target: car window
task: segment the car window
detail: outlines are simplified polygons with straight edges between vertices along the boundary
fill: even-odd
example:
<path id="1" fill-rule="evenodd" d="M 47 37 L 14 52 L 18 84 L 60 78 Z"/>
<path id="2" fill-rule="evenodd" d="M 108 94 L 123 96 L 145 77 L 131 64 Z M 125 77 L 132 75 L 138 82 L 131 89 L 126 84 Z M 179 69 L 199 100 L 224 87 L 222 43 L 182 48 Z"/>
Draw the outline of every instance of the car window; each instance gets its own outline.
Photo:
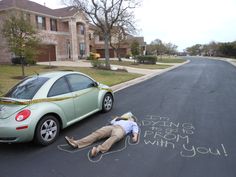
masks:
<path id="1" fill-rule="evenodd" d="M 12 88 L 5 96 L 6 97 L 21 99 L 32 99 L 37 92 L 41 87 L 49 78 L 44 77 L 40 77 L 36 76 L 37 77 L 30 77 L 25 79 Z"/>
<path id="2" fill-rule="evenodd" d="M 66 76 L 68 80 L 71 87 L 72 91 L 77 91 L 88 88 L 93 86 L 94 81 L 87 77 L 82 75 L 76 74 L 73 74 Z"/>
<path id="3" fill-rule="evenodd" d="M 69 93 L 70 91 L 68 84 L 65 78 L 66 77 L 61 77 L 63 78 L 58 79 L 53 85 L 49 91 L 48 96 L 49 97 L 55 96 L 63 94 Z"/>

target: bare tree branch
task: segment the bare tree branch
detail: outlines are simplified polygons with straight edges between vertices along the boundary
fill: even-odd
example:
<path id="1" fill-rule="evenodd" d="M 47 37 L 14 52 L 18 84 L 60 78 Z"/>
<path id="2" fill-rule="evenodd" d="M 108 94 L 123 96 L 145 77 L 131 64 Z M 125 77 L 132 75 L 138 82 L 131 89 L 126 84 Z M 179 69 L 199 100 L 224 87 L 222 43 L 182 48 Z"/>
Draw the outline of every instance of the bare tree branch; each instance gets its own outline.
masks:
<path id="1" fill-rule="evenodd" d="M 130 17 L 129 19 L 130 13 L 132 17 L 134 17 L 133 12 L 135 8 L 139 5 L 142 0 L 63 0 L 66 2 L 70 2 L 66 4 L 69 4 L 77 8 L 85 14 L 91 22 L 91 23 L 97 27 L 103 32 L 105 44 L 105 48 L 106 66 L 108 68 L 110 68 L 109 59 L 109 47 L 111 32 L 115 26 L 119 25 L 120 21 L 126 21 L 126 25 L 121 25 L 124 29 L 128 29 L 127 25 L 131 30 L 132 23 L 128 21 L 132 20 L 131 19 Z M 132 27 L 134 30 L 135 28 Z"/>

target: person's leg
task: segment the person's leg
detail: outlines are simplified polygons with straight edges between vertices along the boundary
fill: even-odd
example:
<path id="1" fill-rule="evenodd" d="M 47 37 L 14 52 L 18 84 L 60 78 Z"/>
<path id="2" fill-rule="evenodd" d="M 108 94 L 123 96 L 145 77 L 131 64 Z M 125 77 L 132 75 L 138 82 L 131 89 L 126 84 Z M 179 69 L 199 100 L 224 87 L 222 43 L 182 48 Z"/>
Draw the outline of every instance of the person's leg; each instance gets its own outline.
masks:
<path id="1" fill-rule="evenodd" d="M 95 147 L 92 149 L 91 154 L 93 156 L 100 152 L 104 153 L 108 151 L 111 147 L 113 144 L 122 139 L 125 135 L 125 133 L 123 129 L 119 126 L 113 126 L 112 133 L 111 131 L 111 135 L 101 146 L 100 144 L 97 148 Z"/>
<path id="2" fill-rule="evenodd" d="M 78 146 L 78 148 L 82 148 L 90 145 L 96 141 L 107 137 L 111 136 L 112 131 L 113 127 L 111 126 L 105 126 L 99 129 L 87 136 L 83 138 L 76 141 L 75 142 Z"/>

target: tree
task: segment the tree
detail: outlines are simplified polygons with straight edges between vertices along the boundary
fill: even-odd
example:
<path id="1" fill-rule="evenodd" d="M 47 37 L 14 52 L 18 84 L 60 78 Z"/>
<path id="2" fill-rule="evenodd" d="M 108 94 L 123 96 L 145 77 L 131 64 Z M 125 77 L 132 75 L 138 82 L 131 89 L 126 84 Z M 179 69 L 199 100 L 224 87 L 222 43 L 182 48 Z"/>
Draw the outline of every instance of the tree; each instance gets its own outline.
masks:
<path id="1" fill-rule="evenodd" d="M 229 42 L 227 43 L 221 43 L 219 47 L 219 52 L 221 56 L 226 57 L 231 57 L 236 58 L 236 42 Z"/>
<path id="2" fill-rule="evenodd" d="M 39 40 L 36 34 L 38 34 L 37 33 L 33 26 L 25 19 L 24 20 L 23 14 L 19 15 L 20 14 L 10 14 L 5 20 L 2 27 L 2 33 L 5 38 L 6 38 L 10 51 L 20 58 L 21 62 L 22 73 L 22 77 L 26 76 L 25 75 L 24 68 L 25 59 L 29 60 L 34 58 L 37 53 L 37 49 L 35 48 L 39 45 Z"/>
<path id="3" fill-rule="evenodd" d="M 131 52 L 133 57 L 134 55 L 134 58 L 140 54 L 140 50 L 139 43 L 137 40 L 134 40 L 131 44 Z"/>
<path id="4" fill-rule="evenodd" d="M 129 43 L 126 39 L 127 35 L 134 34 L 136 33 L 136 29 L 134 19 L 134 15 L 131 13 L 127 13 L 120 16 L 118 21 L 115 24 L 112 30 L 111 29 L 110 45 L 114 50 L 116 53 L 118 57 L 119 61 L 121 61 L 120 51 L 121 45 L 128 45 Z"/>
<path id="5" fill-rule="evenodd" d="M 164 45 L 160 39 L 156 39 L 154 40 L 149 44 L 147 48 L 148 52 L 148 53 L 162 56 L 164 53 L 165 55 L 166 50 L 166 46 Z"/>
<path id="6" fill-rule="evenodd" d="M 114 50 L 115 51 L 117 56 L 119 60 L 120 62 L 121 60 L 120 52 L 119 51 L 122 44 L 125 44 L 125 36 L 126 34 L 124 28 L 120 26 L 116 26 L 112 31 L 111 35 L 112 37 L 110 39 L 110 45 Z"/>
<path id="7" fill-rule="evenodd" d="M 203 47 L 204 46 L 200 44 L 196 44 L 196 45 L 191 46 L 193 47 L 189 47 L 185 50 L 191 55 L 201 55 Z"/>
<path id="8" fill-rule="evenodd" d="M 166 43 L 168 44 L 165 44 L 166 49 L 166 53 L 170 55 L 172 55 L 176 54 L 177 50 L 177 48 L 178 46 L 174 44 L 170 43 Z"/>
<path id="9" fill-rule="evenodd" d="M 78 10 L 82 11 L 93 24 L 100 29 L 104 36 L 105 48 L 106 68 L 108 69 L 110 68 L 109 57 L 109 43 L 111 35 L 111 31 L 115 25 L 120 19 L 120 17 L 124 16 L 128 14 L 134 10 L 139 4 L 139 0 L 64 0 L 65 2 L 69 1 L 69 5 L 70 4 L 78 8 Z"/>

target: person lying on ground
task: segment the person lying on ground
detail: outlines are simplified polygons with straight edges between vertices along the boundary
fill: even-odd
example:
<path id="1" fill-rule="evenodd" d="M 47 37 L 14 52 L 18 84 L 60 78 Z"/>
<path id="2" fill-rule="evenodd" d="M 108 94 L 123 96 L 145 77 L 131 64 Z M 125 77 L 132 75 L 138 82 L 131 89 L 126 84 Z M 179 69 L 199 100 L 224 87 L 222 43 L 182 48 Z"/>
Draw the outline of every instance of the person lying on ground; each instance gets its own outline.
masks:
<path id="1" fill-rule="evenodd" d="M 97 146 L 97 147 L 94 146 L 91 151 L 90 154 L 91 157 L 95 157 L 99 152 L 104 153 L 108 151 L 112 146 L 114 144 L 119 141 L 123 138 L 128 134 L 132 133 L 132 140 L 134 143 L 138 141 L 139 128 L 136 122 L 135 123 L 135 118 L 131 112 L 129 112 L 119 117 L 115 117 L 110 123 L 110 125 L 106 126 L 103 127 L 95 131 L 89 135 L 81 139 L 77 140 L 75 140 L 66 136 L 65 138 L 68 144 L 74 148 L 83 148 L 88 146 L 99 140 L 106 138 L 108 138 L 102 144 Z"/>

